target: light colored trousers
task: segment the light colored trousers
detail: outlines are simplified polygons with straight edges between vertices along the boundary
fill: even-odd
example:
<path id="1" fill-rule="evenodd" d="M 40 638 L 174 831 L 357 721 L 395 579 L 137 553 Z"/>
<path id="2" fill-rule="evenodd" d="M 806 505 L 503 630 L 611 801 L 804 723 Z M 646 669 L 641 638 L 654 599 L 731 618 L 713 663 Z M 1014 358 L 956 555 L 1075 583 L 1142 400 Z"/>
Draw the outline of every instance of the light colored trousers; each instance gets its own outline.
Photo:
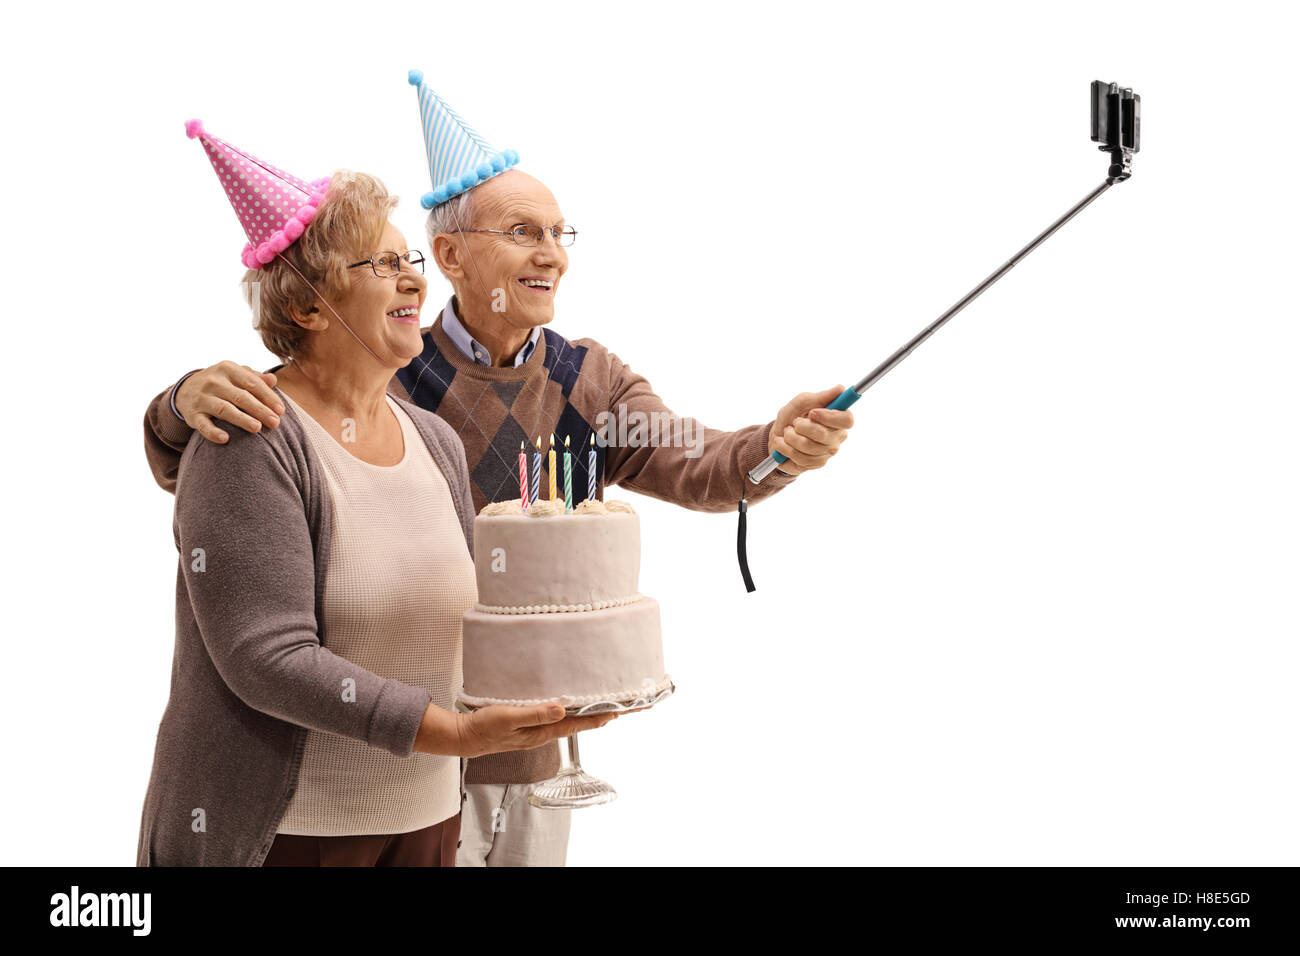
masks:
<path id="1" fill-rule="evenodd" d="M 465 789 L 466 799 L 462 806 L 459 848 L 456 857 L 456 866 L 565 866 L 572 810 L 535 809 L 527 800 L 535 784 L 468 784 Z"/>

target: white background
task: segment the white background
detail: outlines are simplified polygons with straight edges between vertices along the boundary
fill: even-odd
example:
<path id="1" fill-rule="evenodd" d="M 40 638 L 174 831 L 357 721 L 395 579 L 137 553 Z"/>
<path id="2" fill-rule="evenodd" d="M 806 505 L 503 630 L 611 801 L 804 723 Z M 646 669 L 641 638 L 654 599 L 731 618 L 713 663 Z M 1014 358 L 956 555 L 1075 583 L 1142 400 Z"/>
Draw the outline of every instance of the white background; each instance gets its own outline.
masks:
<path id="1" fill-rule="evenodd" d="M 130 865 L 172 659 L 175 571 L 171 498 L 152 484 L 141 447 L 145 403 L 184 371 L 225 358 L 269 368 L 238 291 L 243 234 L 200 148 L 182 134 L 186 118 L 305 178 L 349 166 L 379 175 L 403 200 L 395 219 L 413 246 L 424 246 L 418 196 L 429 187 L 410 68 L 414 67 L 498 148 L 515 147 L 580 231 L 553 326 L 567 337 L 595 336 L 645 374 L 673 409 L 726 429 L 769 419 L 794 393 L 853 383 L 1103 181 L 1108 160 L 1088 139 L 1088 85 L 1094 78 L 1133 87 L 1143 98 L 1143 136 L 1133 178 L 1103 195 L 867 394 L 840 456 L 751 513 L 750 559 L 759 590 L 746 595 L 734 561 L 735 515 L 703 515 L 626 493 L 643 515 L 643 590 L 662 602 L 667 662 L 680 692 L 662 707 L 583 738 L 584 764 L 620 789 L 618 802 L 574 815 L 570 864 L 1297 864 L 1297 570 L 1296 78 L 1287 5 L 1099 4 L 507 4 L 362 3 L 63 6 L 11 13 L 3 43 L 4 171 L 5 640 L 3 863 Z"/>

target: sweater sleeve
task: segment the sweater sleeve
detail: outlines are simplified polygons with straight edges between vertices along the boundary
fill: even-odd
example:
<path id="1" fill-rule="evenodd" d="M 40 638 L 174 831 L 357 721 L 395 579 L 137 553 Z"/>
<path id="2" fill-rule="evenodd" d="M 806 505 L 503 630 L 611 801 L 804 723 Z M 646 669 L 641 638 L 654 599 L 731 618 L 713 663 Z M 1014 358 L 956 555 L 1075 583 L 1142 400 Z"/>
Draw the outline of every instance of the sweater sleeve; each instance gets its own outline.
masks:
<path id="1" fill-rule="evenodd" d="M 146 459 L 156 482 L 163 490 L 175 493 L 179 463 L 193 430 L 171 410 L 172 385 L 155 397 L 147 407 L 144 422 L 144 434 Z"/>
<path id="2" fill-rule="evenodd" d="M 302 487 L 307 481 L 305 464 L 265 436 L 229 428 L 230 442 L 218 446 L 196 435 L 183 460 L 176 494 L 175 533 L 184 587 L 178 593 L 178 617 L 191 613 L 210 659 L 227 687 L 249 707 L 297 725 L 361 740 L 401 757 L 411 756 L 418 729 L 431 698 L 426 690 L 378 675 L 331 652 L 320 642 L 316 612 L 316 561 Z"/>
<path id="3" fill-rule="evenodd" d="M 655 393 L 645 377 L 634 372 L 613 353 L 608 351 L 610 383 L 605 472 L 605 481 L 697 511 L 720 512 L 734 510 L 743 495 L 750 504 L 764 500 L 790 484 L 796 477 L 777 471 L 758 486 L 749 482 L 745 474 L 768 456 L 768 436 L 775 419 L 729 432 L 706 427 L 695 419 L 676 416 Z M 658 434 L 659 441 L 635 441 L 639 422 L 645 421 L 645 438 Z M 627 444 L 614 441 L 621 420 L 627 420 Z"/>

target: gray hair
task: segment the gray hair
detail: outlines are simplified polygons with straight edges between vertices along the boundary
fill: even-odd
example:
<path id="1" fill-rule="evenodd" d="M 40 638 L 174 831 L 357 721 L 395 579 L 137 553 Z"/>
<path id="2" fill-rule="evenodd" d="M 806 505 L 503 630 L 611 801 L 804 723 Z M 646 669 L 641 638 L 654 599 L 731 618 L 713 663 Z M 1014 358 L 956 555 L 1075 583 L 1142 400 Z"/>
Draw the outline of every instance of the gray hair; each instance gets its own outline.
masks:
<path id="1" fill-rule="evenodd" d="M 426 234 L 431 250 L 435 235 L 457 231 L 461 228 L 472 228 L 472 200 L 473 190 L 469 189 L 436 206 L 430 211 L 426 224 Z"/>

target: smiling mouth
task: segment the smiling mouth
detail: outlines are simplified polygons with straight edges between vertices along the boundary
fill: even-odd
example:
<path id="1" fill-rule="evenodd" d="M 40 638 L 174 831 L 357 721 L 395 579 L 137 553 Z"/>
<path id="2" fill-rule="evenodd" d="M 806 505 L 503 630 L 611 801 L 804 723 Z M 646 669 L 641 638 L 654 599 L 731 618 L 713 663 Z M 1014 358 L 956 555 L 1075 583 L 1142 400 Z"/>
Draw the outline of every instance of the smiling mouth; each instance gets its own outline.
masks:
<path id="1" fill-rule="evenodd" d="M 419 308 L 407 307 L 388 312 L 387 316 L 391 319 L 400 323 L 418 325 L 419 321 Z"/>
<path id="2" fill-rule="evenodd" d="M 521 278 L 516 281 L 525 287 L 537 292 L 544 294 L 549 294 L 553 292 L 554 286 L 553 280 L 530 278 Z"/>

